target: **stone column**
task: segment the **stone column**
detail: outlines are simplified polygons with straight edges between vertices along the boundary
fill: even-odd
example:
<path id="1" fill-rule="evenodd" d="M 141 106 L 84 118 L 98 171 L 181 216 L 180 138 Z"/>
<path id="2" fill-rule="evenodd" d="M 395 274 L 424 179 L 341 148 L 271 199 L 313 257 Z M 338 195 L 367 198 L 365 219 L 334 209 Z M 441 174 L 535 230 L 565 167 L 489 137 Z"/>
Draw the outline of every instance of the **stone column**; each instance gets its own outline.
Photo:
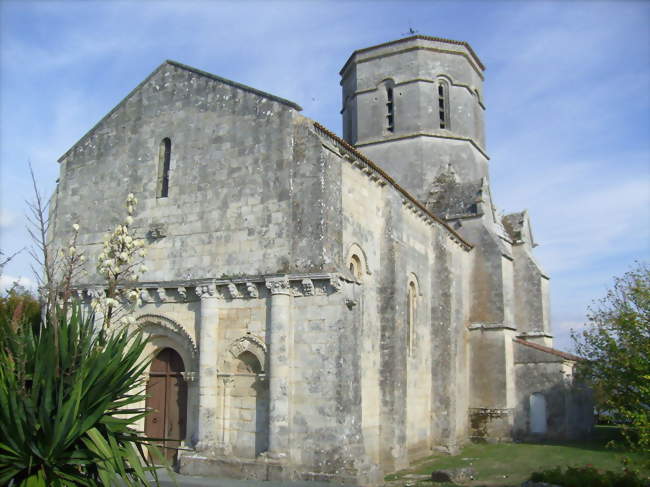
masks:
<path id="1" fill-rule="evenodd" d="M 269 419 L 269 447 L 268 456 L 275 459 L 286 457 L 289 447 L 289 398 L 290 376 L 291 298 L 291 290 L 287 277 L 266 279 L 266 287 L 271 291 L 271 304 L 269 330 L 269 400 L 270 404 Z"/>
<path id="2" fill-rule="evenodd" d="M 234 383 L 233 377 L 229 376 L 222 377 L 223 383 L 222 388 L 221 423 L 221 436 L 219 448 L 224 455 L 230 455 L 232 451 L 232 448 L 230 440 L 231 436 L 230 427 L 230 405 L 232 390 Z"/>
<path id="3" fill-rule="evenodd" d="M 212 284 L 205 286 L 196 286 L 196 293 L 200 300 L 199 364 L 199 403 L 198 436 L 197 450 L 205 451 L 214 450 L 217 445 L 217 389 L 218 385 L 217 364 L 218 327 L 219 323 L 216 287 Z"/>

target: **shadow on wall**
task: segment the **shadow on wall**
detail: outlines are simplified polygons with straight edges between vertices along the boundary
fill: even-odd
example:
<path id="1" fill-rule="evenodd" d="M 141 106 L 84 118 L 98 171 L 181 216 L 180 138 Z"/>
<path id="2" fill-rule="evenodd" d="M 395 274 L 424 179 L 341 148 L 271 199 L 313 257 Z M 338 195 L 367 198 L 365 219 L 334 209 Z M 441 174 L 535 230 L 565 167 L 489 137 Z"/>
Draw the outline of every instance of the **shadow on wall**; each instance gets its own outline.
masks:
<path id="1" fill-rule="evenodd" d="M 593 430 L 594 419 L 593 398 L 591 390 L 582 384 L 564 381 L 543 388 L 531 381 L 526 384 L 518 384 L 518 402 L 515 412 L 515 418 L 513 432 L 513 439 L 526 441 L 583 439 L 589 437 Z M 535 375 L 527 379 L 535 379 Z"/>

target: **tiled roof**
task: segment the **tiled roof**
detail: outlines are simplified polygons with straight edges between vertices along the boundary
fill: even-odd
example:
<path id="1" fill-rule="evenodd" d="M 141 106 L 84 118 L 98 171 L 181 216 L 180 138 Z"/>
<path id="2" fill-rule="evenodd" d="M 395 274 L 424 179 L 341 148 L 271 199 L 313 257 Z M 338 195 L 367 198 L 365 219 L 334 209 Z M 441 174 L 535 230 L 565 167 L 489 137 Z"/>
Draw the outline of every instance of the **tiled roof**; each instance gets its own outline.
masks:
<path id="1" fill-rule="evenodd" d="M 512 339 L 517 343 L 534 349 L 561 357 L 567 360 L 576 361 L 580 361 L 584 359 L 575 355 L 552 348 L 541 345 L 518 338 Z"/>

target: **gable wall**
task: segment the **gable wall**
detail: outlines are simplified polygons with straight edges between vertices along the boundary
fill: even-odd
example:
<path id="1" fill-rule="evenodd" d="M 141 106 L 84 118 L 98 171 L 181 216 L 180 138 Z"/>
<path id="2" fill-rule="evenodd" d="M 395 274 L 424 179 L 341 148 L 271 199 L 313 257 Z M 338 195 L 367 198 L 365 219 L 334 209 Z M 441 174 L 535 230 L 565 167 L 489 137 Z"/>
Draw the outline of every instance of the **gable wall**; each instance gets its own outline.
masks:
<path id="1" fill-rule="evenodd" d="M 57 198 L 61 223 L 57 237 L 65 236 L 72 221 L 81 225 L 80 241 L 88 248 L 90 262 L 95 262 L 104 234 L 124 218 L 124 199 L 132 191 L 139 200 L 134 227 L 141 237 L 155 224 L 164 223 L 165 238 L 149 241 L 147 263 L 150 270 L 141 280 L 171 280 L 240 273 L 259 274 L 280 271 L 288 265 L 290 227 L 285 224 L 291 211 L 289 167 L 293 156 L 291 147 L 294 111 L 284 105 L 171 65 L 164 65 L 152 78 L 135 92 L 72 151 L 63 159 Z M 155 198 L 160 140 L 170 136 L 172 143 L 169 198 Z"/>

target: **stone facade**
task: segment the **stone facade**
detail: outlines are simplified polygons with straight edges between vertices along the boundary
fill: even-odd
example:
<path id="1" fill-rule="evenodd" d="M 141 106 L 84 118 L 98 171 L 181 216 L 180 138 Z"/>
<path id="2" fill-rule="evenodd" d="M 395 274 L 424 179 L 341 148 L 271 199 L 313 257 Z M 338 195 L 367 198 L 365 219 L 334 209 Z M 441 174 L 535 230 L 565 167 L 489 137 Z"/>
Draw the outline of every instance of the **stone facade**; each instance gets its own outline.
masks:
<path id="1" fill-rule="evenodd" d="M 184 447 L 178 462 L 181 472 L 265 479 L 328 479 L 370 485 L 434 450 L 453 451 L 470 438 L 492 441 L 539 434 L 540 393 L 550 412 L 547 431 L 550 436 L 579 434 L 589 429 L 588 398 L 575 396 L 568 377 L 576 358 L 553 350 L 549 320 L 548 279 L 534 259 L 531 225 L 525 211 L 499 219 L 490 193 L 483 121 L 483 65 L 467 43 L 417 36 L 354 52 L 342 70 L 344 139 L 301 115 L 297 104 L 172 61 L 162 64 L 60 159 L 61 172 L 55 198 L 56 218 L 81 225 L 79 241 L 91 263 L 100 251 L 103 235 L 120 221 L 125 195 L 133 192 L 140 201 L 134 227 L 148 239 L 147 273 L 142 277 L 143 300 L 136 323 L 151 335 L 150 354 L 170 347 L 182 357 L 187 392 Z M 90 267 L 87 281 L 77 283 L 84 299 L 101 289 L 101 281 Z M 52 233 L 54 241 L 65 242 L 65 224 L 59 224 Z M 536 433 L 530 433 L 529 417 L 534 408 Z M 583 427 L 568 428 L 579 417 Z"/>

